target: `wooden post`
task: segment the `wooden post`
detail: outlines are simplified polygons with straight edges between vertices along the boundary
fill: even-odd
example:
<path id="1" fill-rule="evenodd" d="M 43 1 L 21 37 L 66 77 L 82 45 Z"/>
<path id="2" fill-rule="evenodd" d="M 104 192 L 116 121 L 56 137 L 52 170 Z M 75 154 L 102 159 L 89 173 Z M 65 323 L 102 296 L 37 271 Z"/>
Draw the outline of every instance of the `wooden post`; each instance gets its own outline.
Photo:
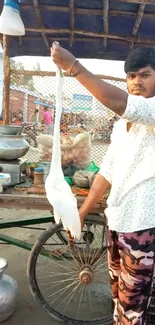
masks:
<path id="1" fill-rule="evenodd" d="M 3 122 L 6 126 L 7 125 L 9 124 L 10 116 L 9 117 L 10 113 L 9 107 L 10 105 L 10 65 L 9 48 L 8 36 L 3 34 Z"/>

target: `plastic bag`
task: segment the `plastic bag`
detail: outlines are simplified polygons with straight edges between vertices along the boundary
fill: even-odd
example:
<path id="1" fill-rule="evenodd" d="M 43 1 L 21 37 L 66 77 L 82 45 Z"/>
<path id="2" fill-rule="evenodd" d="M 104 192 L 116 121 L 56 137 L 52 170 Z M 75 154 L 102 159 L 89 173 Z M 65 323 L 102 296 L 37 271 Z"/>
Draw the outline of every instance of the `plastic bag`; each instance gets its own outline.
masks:
<path id="1" fill-rule="evenodd" d="M 91 161 L 91 142 L 90 138 L 89 133 L 85 132 L 77 135 L 74 139 L 70 136 L 67 134 L 61 135 L 60 139 L 61 155 L 61 162 L 62 166 L 69 164 L 72 162 L 79 168 L 80 168 L 84 169 L 90 165 Z M 40 134 L 37 138 L 39 154 L 39 161 L 51 161 L 53 148 L 53 136 L 48 135 Z"/>
<path id="2" fill-rule="evenodd" d="M 91 142 L 89 134 L 90 133 L 84 133 L 78 134 L 75 138 L 73 142 L 73 161 L 77 166 L 77 167 L 81 168 L 85 168 L 89 166 L 91 162 Z"/>
<path id="3" fill-rule="evenodd" d="M 51 162 L 52 156 L 52 150 L 53 140 L 53 136 L 50 135 L 40 134 L 41 135 L 37 136 L 38 148 L 39 157 L 39 161 L 44 161 Z"/>
<path id="4" fill-rule="evenodd" d="M 68 164 L 63 166 L 62 167 L 63 172 L 64 176 L 68 176 L 72 177 L 78 169 L 78 167 L 72 162 Z"/>
<path id="5" fill-rule="evenodd" d="M 52 135 L 40 134 L 40 135 L 36 137 L 38 144 L 44 145 L 45 146 L 51 148 L 53 144 L 53 137 Z"/>
<path id="6" fill-rule="evenodd" d="M 52 156 L 52 147 L 51 147 L 41 144 L 38 145 L 39 161 L 44 161 L 51 162 Z"/>
<path id="7" fill-rule="evenodd" d="M 98 172 L 100 168 L 93 162 L 95 161 L 92 161 L 90 165 L 84 170 L 88 171 L 93 172 L 95 173 Z"/>

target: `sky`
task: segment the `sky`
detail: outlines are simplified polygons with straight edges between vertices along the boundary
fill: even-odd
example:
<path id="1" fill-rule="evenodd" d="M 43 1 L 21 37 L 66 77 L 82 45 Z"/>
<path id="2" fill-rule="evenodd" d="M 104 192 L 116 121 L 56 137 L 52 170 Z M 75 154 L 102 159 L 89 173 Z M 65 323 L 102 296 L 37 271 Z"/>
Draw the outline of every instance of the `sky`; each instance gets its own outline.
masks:
<path id="1" fill-rule="evenodd" d="M 125 78 L 124 67 L 124 62 L 122 61 L 118 61 L 91 59 L 79 59 L 80 62 L 89 70 L 93 73 L 97 74 L 101 74 L 116 77 Z M 16 60 L 14 61 L 20 61 L 24 63 L 25 69 L 29 70 L 33 69 L 37 62 L 41 63 L 40 64 L 41 70 L 46 71 L 56 71 L 56 67 L 51 58 L 49 57 L 17 57 L 12 59 Z"/>
<path id="2" fill-rule="evenodd" d="M 103 60 L 95 59 L 79 59 L 80 62 L 90 71 L 95 74 L 110 76 L 114 77 L 125 78 L 124 67 L 124 62 L 122 61 Z M 33 70 L 37 63 L 39 63 L 42 71 L 51 71 L 56 72 L 56 66 L 50 57 L 35 57 L 22 56 L 12 58 L 16 61 L 19 61 L 23 63 L 26 70 Z M 55 88 L 55 79 L 48 77 L 44 78 L 38 77 L 34 77 L 35 88 L 38 93 L 42 93 L 47 96 L 55 94 L 56 89 Z M 67 97 L 71 97 L 70 91 L 71 87 L 73 92 L 75 91 L 81 94 L 87 94 L 87 92 L 84 88 L 79 85 L 78 90 L 75 80 L 70 83 L 70 78 L 65 78 L 65 81 L 63 89 Z M 122 85 L 117 85 L 120 87 Z"/>

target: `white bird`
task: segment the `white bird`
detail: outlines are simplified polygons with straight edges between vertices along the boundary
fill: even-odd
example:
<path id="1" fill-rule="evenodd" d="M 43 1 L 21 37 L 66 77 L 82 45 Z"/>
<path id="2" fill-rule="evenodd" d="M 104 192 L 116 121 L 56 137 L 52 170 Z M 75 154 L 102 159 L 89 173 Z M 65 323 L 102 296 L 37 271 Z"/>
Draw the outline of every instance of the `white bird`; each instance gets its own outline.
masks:
<path id="1" fill-rule="evenodd" d="M 50 171 L 45 184 L 46 195 L 48 200 L 53 207 L 54 213 L 55 222 L 58 223 L 62 221 L 65 230 L 70 231 L 72 237 L 80 239 L 81 231 L 81 226 L 79 214 L 77 206 L 77 201 L 71 190 L 71 189 L 67 182 L 65 181 L 61 165 L 61 159 L 60 136 L 60 122 L 62 111 L 62 99 L 61 101 L 63 84 L 64 79 L 61 70 L 57 67 L 56 78 L 57 83 L 56 88 L 56 113 L 54 130 L 53 147 L 52 161 L 51 162 Z"/>

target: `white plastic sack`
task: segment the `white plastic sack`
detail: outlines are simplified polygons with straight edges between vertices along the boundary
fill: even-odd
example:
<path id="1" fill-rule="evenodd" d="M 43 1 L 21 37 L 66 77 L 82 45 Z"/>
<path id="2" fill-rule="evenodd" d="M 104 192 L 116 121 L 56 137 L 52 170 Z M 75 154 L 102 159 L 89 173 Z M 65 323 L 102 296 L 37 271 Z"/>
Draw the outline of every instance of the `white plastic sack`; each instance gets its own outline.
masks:
<path id="1" fill-rule="evenodd" d="M 51 163 L 50 172 L 46 180 L 45 186 L 47 198 L 54 209 L 54 217 L 57 224 L 61 220 L 63 224 L 65 230 L 69 230 L 72 237 L 80 239 L 81 231 L 81 225 L 77 205 L 77 201 L 71 190 L 71 189 L 67 182 L 65 181 L 61 165 L 61 159 L 60 136 L 60 122 L 62 110 L 62 103 L 61 99 L 63 83 L 63 78 L 61 72 L 59 68 L 57 68 L 56 77 L 57 86 L 56 89 L 56 114 L 54 130 L 52 159 Z"/>
<path id="2" fill-rule="evenodd" d="M 73 158 L 73 162 L 78 166 L 76 167 L 84 168 L 88 167 L 90 165 L 91 161 L 91 142 L 89 133 L 85 132 L 85 133 L 78 134 L 75 138 L 73 142 L 73 148 L 72 152 Z"/>
<path id="3" fill-rule="evenodd" d="M 60 141 L 61 145 L 61 162 L 62 166 L 66 165 L 72 162 L 73 162 L 80 168 L 85 168 L 89 166 L 91 162 L 91 142 L 89 133 L 85 132 L 80 134 L 79 134 L 73 139 L 71 136 L 67 135 L 61 135 Z M 47 161 L 51 163 L 53 147 L 52 149 L 53 143 L 53 136 L 49 135 L 41 134 L 37 137 L 39 156 L 39 160 L 42 161 L 42 160 Z"/>

